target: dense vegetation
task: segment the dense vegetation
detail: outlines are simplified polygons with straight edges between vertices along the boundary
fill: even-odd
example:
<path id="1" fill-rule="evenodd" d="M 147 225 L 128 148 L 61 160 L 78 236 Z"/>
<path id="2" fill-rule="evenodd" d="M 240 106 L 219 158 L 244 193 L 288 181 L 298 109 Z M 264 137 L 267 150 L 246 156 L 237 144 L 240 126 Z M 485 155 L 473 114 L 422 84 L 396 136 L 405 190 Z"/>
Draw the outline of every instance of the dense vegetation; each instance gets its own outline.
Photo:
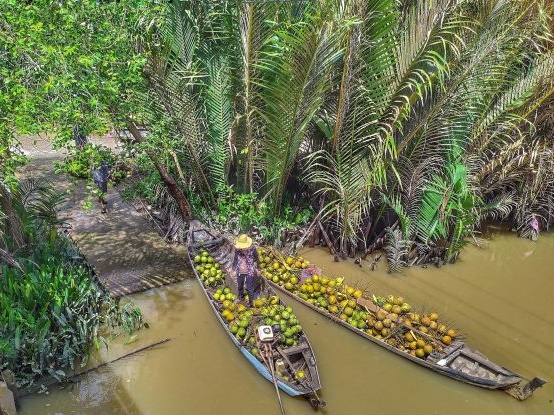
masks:
<path id="1" fill-rule="evenodd" d="M 50 185 L 36 180 L 21 181 L 16 191 L 9 191 L 2 185 L 2 208 L 0 220 L 0 252 L 4 264 L 0 268 L 0 370 L 9 369 L 14 373 L 20 385 L 31 383 L 39 377 L 48 375 L 61 379 L 81 365 L 85 366 L 91 345 L 99 346 L 104 337 L 122 331 L 130 332 L 139 328 L 141 321 L 140 311 L 127 302 L 122 307 L 97 285 L 90 270 L 69 239 L 59 232 L 56 211 L 61 198 L 60 194 L 53 191 Z"/>
<path id="2" fill-rule="evenodd" d="M 300 2 L 172 2 L 158 20 L 141 20 L 140 46 L 147 57 L 145 71 L 153 144 L 167 147 L 167 165 L 174 164 L 186 185 L 200 195 L 203 208 L 217 211 L 217 187 L 232 183 L 239 192 L 255 192 L 269 207 L 268 215 L 279 216 L 285 203 L 307 201 L 321 217 L 339 253 L 352 254 L 355 249 L 366 249 L 386 234 L 386 250 L 392 269 L 398 269 L 407 263 L 435 258 L 454 259 L 467 239 L 485 219 L 507 219 L 520 235 L 533 237 L 552 223 L 553 191 L 551 127 L 554 61 L 550 27 L 551 6 L 539 1 L 428 0 L 420 1 L 367 0 Z"/>
<path id="3" fill-rule="evenodd" d="M 108 147 L 88 142 L 83 146 L 66 157 L 63 162 L 57 162 L 57 172 L 64 172 L 78 178 L 87 179 L 91 177 L 91 168 L 98 168 L 104 160 L 110 167 L 110 171 L 109 180 L 115 185 L 127 177 L 126 165 L 124 160 L 120 157 L 112 152 Z"/>
<path id="4" fill-rule="evenodd" d="M 469 237 L 476 235 L 483 220 L 505 220 L 522 236 L 534 238 L 553 222 L 554 197 L 552 131 L 554 58 L 552 54 L 551 4 L 537 0 L 322 0 L 291 2 L 194 1 L 60 2 L 35 1 L 23 8 L 4 0 L 8 7 L 1 28 L 0 48 L 9 82 L 0 85 L 11 94 L 1 102 L 9 115 L 3 129 L 38 130 L 53 126 L 67 141 L 75 123 L 86 129 L 128 128 L 141 158 L 139 175 L 147 182 L 159 184 L 165 191 L 139 190 L 153 202 L 172 201 L 173 208 L 185 221 L 193 215 L 227 219 L 244 208 L 229 209 L 225 203 L 230 185 L 237 200 L 249 200 L 248 216 L 263 215 L 267 224 L 284 222 L 288 205 L 288 217 L 307 222 L 296 208 L 309 208 L 328 234 L 335 249 L 343 256 L 373 248 L 384 241 L 391 269 L 435 259 L 454 260 Z M 25 34 L 16 48 L 9 42 L 32 24 L 39 29 Z M 15 94 L 13 85 L 19 82 L 28 94 Z M 4 170 L 12 158 L 3 150 Z M 250 227 L 255 221 L 237 220 Z M 37 95 L 31 106 L 27 97 Z M 137 127 L 148 129 L 144 137 Z"/>
<path id="5" fill-rule="evenodd" d="M 0 327 L 0 370 L 11 369 L 20 385 L 29 384 L 42 376 L 52 376 L 60 380 L 86 362 L 91 345 L 99 346 L 106 336 L 136 329 L 141 323 L 141 313 L 130 304 L 122 305 L 111 299 L 97 284 L 92 273 L 68 239 L 63 234 L 55 212 L 62 198 L 49 184 L 33 180 L 20 182 L 15 174 L 25 158 L 17 144 L 16 135 L 23 133 L 49 132 L 58 146 L 72 138 L 75 128 L 85 134 L 107 126 L 103 108 L 117 104 L 121 109 L 120 96 L 133 90 L 131 86 L 140 76 L 142 58 L 137 55 L 138 62 L 135 66 L 131 55 L 123 58 L 117 45 L 128 45 L 127 41 L 116 42 L 112 37 L 117 28 L 114 18 L 124 23 L 123 9 L 115 4 L 101 8 L 96 2 L 63 2 L 41 1 L 26 2 L 2 0 L 0 4 L 0 132 Z M 80 13 L 98 21 L 98 27 L 84 23 L 79 17 Z M 75 163 L 75 173 L 90 172 L 89 168 Z"/>

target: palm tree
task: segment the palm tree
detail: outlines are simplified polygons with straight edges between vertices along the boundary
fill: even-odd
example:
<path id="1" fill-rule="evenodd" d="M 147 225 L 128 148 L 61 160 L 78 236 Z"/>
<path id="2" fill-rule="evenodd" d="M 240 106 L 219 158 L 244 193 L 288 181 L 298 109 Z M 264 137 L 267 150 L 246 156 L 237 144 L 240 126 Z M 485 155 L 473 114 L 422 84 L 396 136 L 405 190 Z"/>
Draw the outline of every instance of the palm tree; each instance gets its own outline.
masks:
<path id="1" fill-rule="evenodd" d="M 156 32 L 160 42 L 146 42 L 148 55 L 147 75 L 153 125 L 157 125 L 160 138 L 171 134 L 164 163 L 181 177 L 180 185 L 199 194 L 206 209 L 217 209 L 216 187 L 235 183 L 244 192 L 255 192 L 268 201 L 273 215 L 278 215 L 291 188 L 291 175 L 309 187 L 311 200 L 330 230 L 338 251 L 344 255 L 370 246 L 386 227 L 390 251 L 399 264 L 422 261 L 437 255 L 453 261 L 466 240 L 486 217 L 511 218 L 522 235 L 530 235 L 538 222 L 547 227 L 553 217 L 552 148 L 541 129 L 540 111 L 552 104 L 554 71 L 549 20 L 552 8 L 537 0 L 368 0 L 321 0 L 314 2 L 236 2 L 223 0 L 207 4 L 189 1 L 167 3 L 166 12 Z"/>
<path id="2" fill-rule="evenodd" d="M 37 244 L 38 236 L 41 232 L 45 235 L 56 231 L 55 225 L 60 223 L 57 217 L 57 209 L 64 198 L 63 194 L 55 191 L 50 183 L 42 180 L 29 179 L 19 182 L 15 189 L 9 189 L 4 182 L 0 180 L 0 257 L 5 263 L 22 271 L 22 268 L 17 257 L 24 257 L 30 250 L 37 249 L 33 245 Z"/>

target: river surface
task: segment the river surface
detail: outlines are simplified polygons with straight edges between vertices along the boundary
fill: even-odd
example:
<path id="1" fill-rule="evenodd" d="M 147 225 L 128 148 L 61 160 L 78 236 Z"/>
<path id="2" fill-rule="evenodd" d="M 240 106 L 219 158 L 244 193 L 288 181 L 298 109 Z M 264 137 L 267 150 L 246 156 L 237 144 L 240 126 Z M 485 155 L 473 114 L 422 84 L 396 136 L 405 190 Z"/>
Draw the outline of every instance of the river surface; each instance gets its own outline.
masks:
<path id="1" fill-rule="evenodd" d="M 490 391 L 457 382 L 414 364 L 339 326 L 285 296 L 284 301 L 292 305 L 310 339 L 318 360 L 323 388 L 322 396 L 327 402 L 326 414 L 429 414 L 546 415 L 554 412 L 554 235 L 541 236 L 538 243 L 520 239 L 493 229 L 487 245 L 481 248 L 469 246 L 456 264 L 439 268 L 412 268 L 400 274 L 390 275 L 383 256 L 376 271 L 370 271 L 366 262 L 362 269 L 349 260 L 338 263 L 322 248 L 305 249 L 302 253 L 311 263 L 318 264 L 327 276 L 345 276 L 348 282 L 355 283 L 376 293 L 402 295 L 412 306 L 438 312 L 464 334 L 467 342 L 496 362 L 528 377 L 539 376 L 549 382 L 526 401 L 520 402 L 500 391 Z M 121 360 L 86 376 L 78 382 L 63 389 L 51 388 L 49 393 L 26 397 L 20 403 L 20 415 L 101 414 L 156 415 L 207 414 L 280 414 L 273 385 L 259 376 L 232 344 L 209 307 L 196 280 L 191 277 L 183 282 L 131 296 L 142 309 L 150 328 L 140 331 L 136 340 L 126 345 L 124 336 L 112 341 L 109 350 L 100 350 L 98 359 L 110 359 L 169 336 L 172 340 L 158 347 Z M 306 401 L 282 394 L 286 414 L 315 414 Z"/>

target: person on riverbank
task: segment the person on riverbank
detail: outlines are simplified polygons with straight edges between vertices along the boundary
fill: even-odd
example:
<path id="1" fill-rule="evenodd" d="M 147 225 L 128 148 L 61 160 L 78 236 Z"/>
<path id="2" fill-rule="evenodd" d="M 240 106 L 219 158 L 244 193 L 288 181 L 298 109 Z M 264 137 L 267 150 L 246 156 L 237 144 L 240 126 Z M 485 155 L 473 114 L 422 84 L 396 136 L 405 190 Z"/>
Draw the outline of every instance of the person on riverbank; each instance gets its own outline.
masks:
<path id="1" fill-rule="evenodd" d="M 259 259 L 257 251 L 252 242 L 252 238 L 245 234 L 242 234 L 237 237 L 235 241 L 235 253 L 232 265 L 232 269 L 235 273 L 237 277 L 238 293 L 238 301 L 244 301 L 244 288 L 245 284 L 248 295 L 250 308 L 251 306 L 252 308 L 256 293 L 256 279 L 258 275 L 259 263 Z"/>
<path id="2" fill-rule="evenodd" d="M 102 160 L 100 170 L 92 166 L 92 174 L 94 182 L 98 188 L 99 194 L 98 199 L 101 204 L 102 208 L 101 213 L 106 213 L 107 203 L 105 197 L 107 193 L 107 189 L 109 173 L 107 162 L 104 160 Z"/>

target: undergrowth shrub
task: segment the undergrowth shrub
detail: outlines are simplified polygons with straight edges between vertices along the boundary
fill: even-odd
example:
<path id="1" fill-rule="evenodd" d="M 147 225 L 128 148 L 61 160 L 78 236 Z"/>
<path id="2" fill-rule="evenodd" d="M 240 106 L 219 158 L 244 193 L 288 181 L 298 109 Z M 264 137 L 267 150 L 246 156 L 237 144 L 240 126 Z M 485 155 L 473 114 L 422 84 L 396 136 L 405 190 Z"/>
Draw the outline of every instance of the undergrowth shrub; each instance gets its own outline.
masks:
<path id="1" fill-rule="evenodd" d="M 114 185 L 119 183 L 129 175 L 129 171 L 123 159 L 117 155 L 108 147 L 88 142 L 80 150 L 76 150 L 67 156 L 63 162 L 58 162 L 56 167 L 56 172 L 63 172 L 77 178 L 88 179 L 92 178 L 91 169 L 93 167 L 99 168 L 102 161 L 106 161 L 109 167 L 110 171 L 109 179 Z"/>

